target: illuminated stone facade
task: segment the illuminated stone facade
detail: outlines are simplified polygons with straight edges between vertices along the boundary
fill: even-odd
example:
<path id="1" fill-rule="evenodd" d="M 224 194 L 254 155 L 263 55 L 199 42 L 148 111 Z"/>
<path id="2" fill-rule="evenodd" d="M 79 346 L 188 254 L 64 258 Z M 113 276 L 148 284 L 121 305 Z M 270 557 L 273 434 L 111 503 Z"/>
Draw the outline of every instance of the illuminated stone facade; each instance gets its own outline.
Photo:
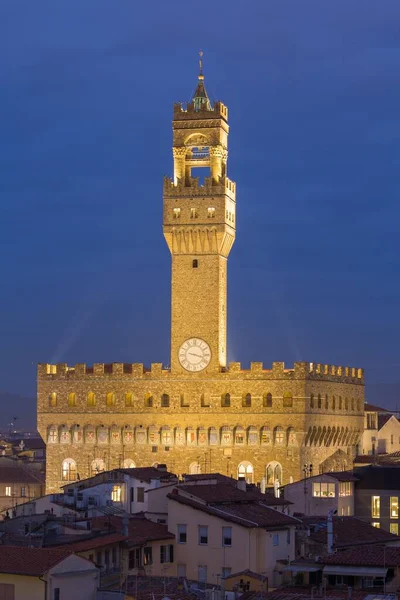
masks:
<path id="1" fill-rule="evenodd" d="M 264 477 L 268 486 L 300 479 L 304 463 L 313 464 L 314 473 L 321 469 L 341 469 L 349 464 L 363 433 L 363 374 L 362 369 L 298 362 L 289 370 L 280 362 L 266 370 L 260 362 L 251 363 L 250 369 L 244 370 L 239 363 L 226 364 L 227 259 L 235 238 L 236 212 L 236 186 L 226 175 L 228 139 L 228 109 L 221 103 L 210 104 L 201 72 L 193 101 L 184 108 L 180 103 L 174 106 L 173 137 L 174 178 L 164 180 L 164 235 L 172 256 L 171 367 L 166 369 L 158 362 L 147 368 L 140 364 L 51 365 L 38 365 L 38 429 L 47 444 L 47 492 L 56 491 L 69 480 L 87 477 L 105 468 L 166 463 L 169 470 L 179 473 L 214 471 L 258 482 Z M 192 168 L 207 167 L 211 172 L 202 185 L 192 175 Z"/>

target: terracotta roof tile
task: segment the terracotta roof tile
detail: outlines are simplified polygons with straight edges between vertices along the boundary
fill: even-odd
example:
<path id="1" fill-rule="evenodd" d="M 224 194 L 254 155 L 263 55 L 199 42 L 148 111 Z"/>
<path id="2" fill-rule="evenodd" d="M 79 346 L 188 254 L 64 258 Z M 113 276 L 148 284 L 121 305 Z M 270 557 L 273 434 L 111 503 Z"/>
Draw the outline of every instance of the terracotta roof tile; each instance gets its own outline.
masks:
<path id="1" fill-rule="evenodd" d="M 166 524 L 156 523 L 145 518 L 132 516 L 128 520 L 128 537 L 124 538 L 128 545 L 139 545 L 150 541 L 168 539 L 173 539 L 175 538 L 174 534 L 170 533 Z M 121 517 L 114 516 L 110 518 L 106 517 L 96 517 L 91 519 L 92 529 L 99 528 L 104 528 L 110 525 L 117 532 L 122 532 L 123 518 Z"/>
<path id="2" fill-rule="evenodd" d="M 364 405 L 364 411 L 367 412 L 378 412 L 382 413 L 389 412 L 387 409 L 371 404 L 366 402 Z"/>
<path id="3" fill-rule="evenodd" d="M 337 553 L 326 555 L 321 557 L 318 562 L 325 564 L 359 566 L 378 566 L 387 567 L 398 566 L 400 563 L 400 547 L 370 546 L 361 546 L 363 547 L 347 549 Z"/>
<path id="4" fill-rule="evenodd" d="M 172 500 L 217 517 L 225 521 L 236 523 L 244 527 L 252 528 L 255 527 L 281 527 L 298 524 L 298 520 L 279 511 L 273 509 L 262 503 L 260 499 L 241 502 L 236 501 L 228 502 L 205 502 L 199 498 L 193 496 L 189 497 L 185 494 L 180 493 L 180 489 L 175 489 L 172 494 L 168 494 L 168 498 Z"/>
<path id="5" fill-rule="evenodd" d="M 382 529 L 372 527 L 370 524 L 355 517 L 349 516 L 338 516 L 333 518 L 334 547 L 338 548 L 358 545 L 400 541 L 399 537 L 388 532 Z M 323 544 L 327 544 L 327 518 L 323 517 L 308 517 L 301 520 L 311 528 L 310 539 L 315 542 Z"/>
<path id="6" fill-rule="evenodd" d="M 15 547 L 10 546 L 0 552 L 0 573 L 21 574 L 21 575 L 38 576 L 42 575 L 66 557 L 73 553 L 72 549 L 58 548 L 41 548 Z"/>
<path id="7" fill-rule="evenodd" d="M 246 491 L 240 489 L 230 484 L 222 483 L 217 484 L 203 485 L 180 485 L 179 489 L 206 502 L 224 503 L 227 502 L 249 502 L 255 500 L 259 500 L 268 505 L 285 505 L 290 503 L 280 498 L 276 498 L 271 494 L 263 494 L 257 487 Z"/>

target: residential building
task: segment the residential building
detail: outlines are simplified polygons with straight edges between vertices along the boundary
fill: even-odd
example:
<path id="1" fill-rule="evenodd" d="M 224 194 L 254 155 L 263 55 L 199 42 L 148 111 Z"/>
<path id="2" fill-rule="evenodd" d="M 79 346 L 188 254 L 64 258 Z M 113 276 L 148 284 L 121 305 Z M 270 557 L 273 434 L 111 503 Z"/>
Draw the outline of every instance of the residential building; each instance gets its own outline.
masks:
<path id="1" fill-rule="evenodd" d="M 383 408 L 365 402 L 364 409 L 364 430 L 362 442 L 362 453 L 369 455 L 391 453 L 400 451 L 400 422 L 394 414 Z"/>
<path id="2" fill-rule="evenodd" d="M 7 600 L 48 600 L 68 598 L 74 598 L 74 600 L 95 600 L 99 583 L 99 570 L 92 562 L 74 554 L 70 550 L 51 548 L 8 547 L 0 552 L 0 598 Z"/>
<path id="3" fill-rule="evenodd" d="M 0 459 L 0 519 L 6 517 L 12 516 L 12 512 L 18 504 L 40 497 L 44 491 L 44 475 L 37 469 L 29 468 L 20 461 L 8 457 L 2 456 Z"/>
<path id="4" fill-rule="evenodd" d="M 352 472 L 346 471 L 340 472 L 330 472 L 308 477 L 300 481 L 288 484 L 282 488 L 284 499 L 291 503 L 290 510 L 291 514 L 299 513 L 308 516 L 327 516 L 330 511 L 334 511 L 336 515 L 350 516 L 354 514 L 354 486 L 357 479 Z"/>
<path id="5" fill-rule="evenodd" d="M 400 533 L 399 522 L 400 476 L 400 465 L 391 464 L 390 466 L 378 465 L 363 466 L 356 468 L 354 472 L 358 479 L 355 485 L 355 515 L 365 520 L 370 523 L 375 527 L 384 529 L 396 535 Z"/>
<path id="6" fill-rule="evenodd" d="M 293 560 L 295 556 L 295 528 L 298 521 L 292 517 L 263 503 L 262 494 L 252 496 L 230 485 L 217 484 L 215 485 L 183 485 L 174 488 L 168 496 L 168 530 L 176 535 L 175 558 L 178 576 L 197 581 L 199 586 L 203 587 L 207 584 L 219 584 L 231 574 L 248 569 L 267 578 L 271 585 L 276 585 L 281 581 L 274 567 L 279 559 Z"/>

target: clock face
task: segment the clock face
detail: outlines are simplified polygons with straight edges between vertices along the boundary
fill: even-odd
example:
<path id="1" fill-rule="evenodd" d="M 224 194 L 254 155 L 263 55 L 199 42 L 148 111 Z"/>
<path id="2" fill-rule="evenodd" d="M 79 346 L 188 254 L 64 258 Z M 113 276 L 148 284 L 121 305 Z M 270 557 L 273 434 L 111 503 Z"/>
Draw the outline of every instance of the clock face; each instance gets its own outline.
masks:
<path id="1" fill-rule="evenodd" d="M 193 372 L 199 372 L 206 368 L 210 362 L 211 358 L 211 351 L 209 345 L 203 340 L 199 338 L 190 338 L 182 344 L 179 350 L 179 361 L 182 367 L 188 371 Z"/>

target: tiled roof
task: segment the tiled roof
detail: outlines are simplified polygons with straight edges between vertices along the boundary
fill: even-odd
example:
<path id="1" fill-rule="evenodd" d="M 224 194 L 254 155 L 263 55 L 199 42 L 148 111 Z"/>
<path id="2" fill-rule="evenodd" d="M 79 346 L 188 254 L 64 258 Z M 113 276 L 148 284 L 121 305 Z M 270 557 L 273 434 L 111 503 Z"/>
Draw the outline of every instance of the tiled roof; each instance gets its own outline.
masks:
<path id="1" fill-rule="evenodd" d="M 138 467 L 134 468 L 120 468 L 115 470 L 141 480 L 149 482 L 152 480 L 157 480 L 164 479 L 168 480 L 172 478 L 176 478 L 176 475 L 172 473 L 167 471 L 161 470 L 155 467 Z"/>
<path id="2" fill-rule="evenodd" d="M 379 414 L 378 417 L 378 430 L 380 430 L 393 416 L 393 415 L 389 413 L 390 414 Z"/>
<path id="3" fill-rule="evenodd" d="M 324 475 L 328 475 L 334 478 L 339 481 L 345 482 L 352 481 L 356 481 L 359 479 L 354 474 L 352 471 L 339 471 L 337 472 L 330 472 L 324 473 Z"/>
<path id="4" fill-rule="evenodd" d="M 323 556 L 317 561 L 324 564 L 339 565 L 362 566 L 378 566 L 387 567 L 398 566 L 400 563 L 400 547 L 370 546 L 363 546 L 359 548 L 353 548 L 341 551 L 336 553 Z"/>
<path id="5" fill-rule="evenodd" d="M 365 404 L 364 402 L 364 411 L 367 412 L 378 412 L 382 413 L 389 412 L 387 409 L 380 407 L 377 406 L 366 402 Z"/>
<path id="6" fill-rule="evenodd" d="M 175 536 L 168 532 L 167 524 L 156 523 L 145 518 L 133 516 L 128 519 L 128 538 L 125 539 L 128 545 L 139 545 L 150 541 L 168 539 L 174 539 Z M 110 525 L 115 531 L 122 532 L 123 518 L 114 516 L 110 518 L 106 517 L 94 517 L 91 521 L 92 530 L 98 528 L 104 528 Z"/>
<path id="7" fill-rule="evenodd" d="M 242 502 L 240 501 L 229 501 L 205 503 L 202 499 L 193 496 L 189 497 L 180 493 L 180 490 L 176 489 L 171 494 L 167 494 L 169 499 L 217 517 L 225 521 L 232 522 L 247 528 L 259 527 L 268 528 L 282 527 L 298 524 L 298 520 L 279 511 L 262 504 L 260 499 Z"/>
<path id="8" fill-rule="evenodd" d="M 73 552 L 71 549 L 47 548 L 14 547 L 10 546 L 0 552 L 0 573 L 19 574 L 23 575 L 36 576 L 42 575 Z"/>
<path id="9" fill-rule="evenodd" d="M 372 527 L 370 524 L 355 517 L 347 516 L 338 516 L 333 518 L 333 525 L 334 547 L 338 548 L 366 544 L 370 544 L 388 542 L 400 542 L 400 538 L 382 529 Z M 323 517 L 308 517 L 305 519 L 300 519 L 311 528 L 310 539 L 315 542 L 323 544 L 327 544 L 327 518 Z"/>
<path id="10" fill-rule="evenodd" d="M 35 484 L 40 485 L 44 483 L 44 475 L 39 471 L 29 470 L 20 466 L 8 466 L 4 468 L 0 468 L 0 483 L 21 484 Z"/>
<path id="11" fill-rule="evenodd" d="M 354 464 L 375 464 L 385 466 L 391 466 L 389 465 L 397 466 L 400 462 L 400 450 L 392 453 L 387 454 L 363 455 L 358 455 L 354 460 Z"/>
<path id="12" fill-rule="evenodd" d="M 240 489 L 235 485 L 220 483 L 221 484 L 199 485 L 180 485 L 179 489 L 208 503 L 214 502 L 221 504 L 228 502 L 249 502 L 255 500 L 259 500 L 270 506 L 284 505 L 289 503 L 281 498 L 276 498 L 271 494 L 263 494 L 256 488 L 245 491 Z"/>

